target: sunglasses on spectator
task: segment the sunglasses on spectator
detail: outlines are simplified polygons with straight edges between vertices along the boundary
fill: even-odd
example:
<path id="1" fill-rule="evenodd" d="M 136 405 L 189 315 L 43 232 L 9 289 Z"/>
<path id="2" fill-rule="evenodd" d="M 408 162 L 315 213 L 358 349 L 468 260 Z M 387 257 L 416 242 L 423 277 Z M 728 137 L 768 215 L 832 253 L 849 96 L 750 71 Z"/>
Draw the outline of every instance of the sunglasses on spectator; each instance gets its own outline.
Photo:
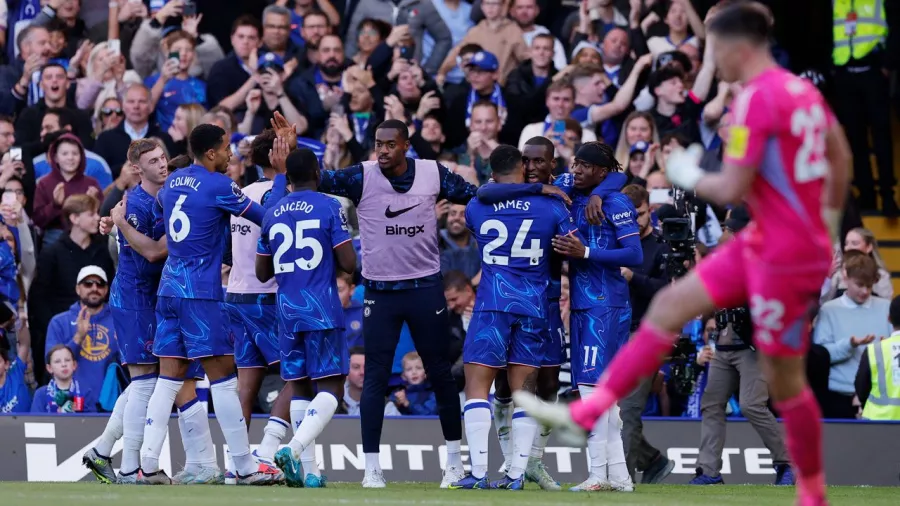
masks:
<path id="1" fill-rule="evenodd" d="M 104 288 L 107 286 L 107 283 L 102 281 L 94 280 L 86 280 L 79 283 L 83 286 L 91 288 L 91 287 Z"/>
<path id="2" fill-rule="evenodd" d="M 101 109 L 101 115 L 106 116 L 108 116 L 114 114 L 121 116 L 124 114 L 122 109 L 120 108 L 105 108 Z"/>

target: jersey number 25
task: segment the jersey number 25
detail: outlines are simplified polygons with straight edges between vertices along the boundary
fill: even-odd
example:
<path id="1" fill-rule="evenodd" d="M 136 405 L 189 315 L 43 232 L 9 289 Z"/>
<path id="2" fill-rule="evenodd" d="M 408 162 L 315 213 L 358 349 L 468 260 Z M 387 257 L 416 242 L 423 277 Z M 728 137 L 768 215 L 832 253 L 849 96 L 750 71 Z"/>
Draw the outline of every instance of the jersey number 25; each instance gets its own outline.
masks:
<path id="1" fill-rule="evenodd" d="M 825 111 L 820 104 L 814 104 L 807 109 L 799 108 L 792 113 L 790 125 L 792 135 L 802 138 L 802 143 L 797 151 L 794 163 L 795 171 L 795 179 L 797 183 L 804 183 L 820 179 L 826 176 L 828 169 L 826 155 L 825 134 L 827 126 Z"/>
<path id="2" fill-rule="evenodd" d="M 280 235 L 284 238 L 275 253 L 273 258 L 275 273 L 287 273 L 294 272 L 295 266 L 307 271 L 315 269 L 321 262 L 323 258 L 323 249 L 321 243 L 315 238 L 303 236 L 304 230 L 320 229 L 320 220 L 302 220 L 296 222 L 294 232 L 287 224 L 279 223 L 272 226 L 269 232 L 269 242 L 274 242 L 276 237 Z M 308 259 L 299 258 L 292 262 L 282 263 L 281 259 L 292 246 L 298 250 L 308 248 L 312 250 L 312 256 Z"/>

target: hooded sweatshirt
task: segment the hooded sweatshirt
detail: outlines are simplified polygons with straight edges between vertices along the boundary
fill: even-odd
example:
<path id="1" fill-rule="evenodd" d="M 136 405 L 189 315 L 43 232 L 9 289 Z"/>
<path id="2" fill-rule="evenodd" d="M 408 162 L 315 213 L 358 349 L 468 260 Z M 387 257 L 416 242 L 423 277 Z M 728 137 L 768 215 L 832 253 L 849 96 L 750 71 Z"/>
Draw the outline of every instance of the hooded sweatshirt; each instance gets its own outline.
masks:
<path id="1" fill-rule="evenodd" d="M 65 188 L 65 197 L 86 193 L 90 187 L 95 187 L 98 191 L 97 196 L 102 195 L 103 190 L 95 178 L 85 175 L 86 163 L 86 155 L 85 150 L 77 137 L 71 134 L 63 134 L 49 148 L 48 155 L 51 171 L 38 182 L 35 192 L 35 199 L 33 220 L 36 226 L 44 230 L 65 228 L 62 218 L 62 206 L 53 200 L 53 192 L 58 183 L 63 183 Z M 59 145 L 64 142 L 72 142 L 78 146 L 81 156 L 78 168 L 74 176 L 66 182 L 56 160 L 56 155 Z"/>
<path id="2" fill-rule="evenodd" d="M 77 321 L 81 306 L 80 301 L 74 303 L 68 311 L 57 314 L 50 322 L 46 338 L 46 351 L 59 344 L 67 346 L 76 357 L 77 368 L 73 378 L 78 381 L 81 393 L 84 397 L 84 412 L 97 412 L 97 404 L 108 366 L 117 361 L 118 349 L 110 308 L 105 304 L 99 312 L 91 317 L 91 329 L 80 345 L 76 344 L 73 338 L 77 330 Z"/>

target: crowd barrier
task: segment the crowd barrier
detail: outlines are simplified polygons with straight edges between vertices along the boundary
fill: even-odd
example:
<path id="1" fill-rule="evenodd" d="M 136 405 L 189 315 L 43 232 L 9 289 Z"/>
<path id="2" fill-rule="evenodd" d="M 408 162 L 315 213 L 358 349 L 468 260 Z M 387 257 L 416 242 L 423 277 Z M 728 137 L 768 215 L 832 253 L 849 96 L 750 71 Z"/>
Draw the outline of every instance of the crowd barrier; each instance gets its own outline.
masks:
<path id="1" fill-rule="evenodd" d="M 93 479 L 81 463 L 82 455 L 102 432 L 107 419 L 105 415 L 44 415 L 10 416 L 0 416 L 0 481 L 70 482 Z M 900 424 L 855 422 L 826 422 L 824 430 L 824 456 L 829 483 L 839 485 L 896 486 L 900 470 Z M 446 452 L 439 422 L 435 417 L 403 417 L 386 419 L 381 444 L 381 463 L 388 481 L 440 481 Z M 767 484 L 774 480 L 771 456 L 747 421 L 728 421 L 722 476 L 728 484 Z M 336 417 L 316 442 L 317 459 L 331 482 L 354 482 L 361 480 L 364 467 L 359 421 L 357 417 Z M 700 421 L 680 419 L 650 419 L 645 422 L 645 434 L 649 442 L 665 452 L 677 464 L 666 483 L 685 484 L 693 477 L 698 451 Z M 552 436 L 543 458 L 549 472 L 561 482 L 578 483 L 587 477 L 587 457 L 584 449 L 562 446 Z M 184 453 L 178 437 L 177 419 L 171 418 L 168 432 L 175 437 L 167 438 L 160 460 L 162 466 L 168 473 L 179 470 L 184 460 Z M 218 425 L 211 419 L 212 434 L 220 464 L 226 446 Z M 261 440 L 266 419 L 260 416 L 252 421 L 250 439 L 255 446 Z M 492 443 L 489 469 L 494 472 L 503 462 L 496 439 Z M 114 466 L 119 464 L 120 440 L 114 448 Z M 463 460 L 468 463 L 467 449 L 463 444 Z"/>

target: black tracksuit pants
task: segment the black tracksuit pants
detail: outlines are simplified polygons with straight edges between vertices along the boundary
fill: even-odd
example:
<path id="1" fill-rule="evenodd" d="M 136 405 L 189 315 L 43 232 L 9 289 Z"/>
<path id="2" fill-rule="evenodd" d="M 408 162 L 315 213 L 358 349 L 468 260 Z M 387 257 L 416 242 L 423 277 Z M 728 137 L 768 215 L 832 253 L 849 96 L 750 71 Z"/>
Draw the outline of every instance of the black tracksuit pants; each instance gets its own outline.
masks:
<path id="1" fill-rule="evenodd" d="M 462 432 L 460 402 L 456 382 L 452 379 L 449 352 L 450 339 L 448 310 L 442 287 L 439 283 L 433 286 L 391 291 L 365 289 L 363 334 L 365 351 L 365 376 L 360 408 L 363 448 L 365 453 L 378 453 L 384 418 L 384 407 L 393 360 L 403 323 L 408 323 L 416 351 L 422 360 L 429 381 L 435 393 L 443 435 L 447 441 L 461 440 Z"/>

